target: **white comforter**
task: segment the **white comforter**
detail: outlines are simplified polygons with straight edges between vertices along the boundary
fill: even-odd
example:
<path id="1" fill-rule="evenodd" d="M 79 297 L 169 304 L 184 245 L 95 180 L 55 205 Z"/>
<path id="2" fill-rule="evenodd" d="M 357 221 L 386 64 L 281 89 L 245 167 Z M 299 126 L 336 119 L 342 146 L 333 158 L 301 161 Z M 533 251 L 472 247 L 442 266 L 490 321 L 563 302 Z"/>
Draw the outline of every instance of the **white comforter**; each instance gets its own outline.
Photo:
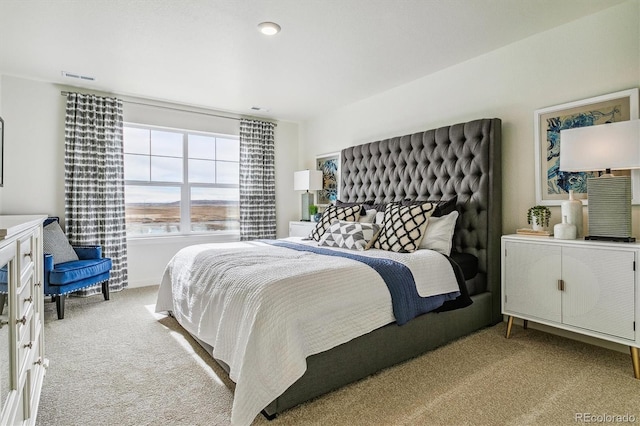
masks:
<path id="1" fill-rule="evenodd" d="M 185 248 L 176 254 L 166 268 L 158 294 L 156 312 L 172 311 L 176 319 L 187 331 L 213 347 L 213 356 L 230 366 L 230 377 L 236 384 L 232 414 L 232 424 L 249 425 L 257 414 L 305 373 L 306 357 L 332 348 L 394 321 L 390 294 L 383 280 L 372 268 L 358 261 L 277 247 L 258 242 L 244 242 L 197 245 Z M 357 253 L 368 256 L 390 258 L 404 264 L 412 270 L 421 297 L 458 291 L 458 285 L 449 263 L 444 256 L 430 250 L 422 250 L 409 254 L 401 254 L 378 250 Z M 301 239 L 289 238 L 297 243 Z"/>

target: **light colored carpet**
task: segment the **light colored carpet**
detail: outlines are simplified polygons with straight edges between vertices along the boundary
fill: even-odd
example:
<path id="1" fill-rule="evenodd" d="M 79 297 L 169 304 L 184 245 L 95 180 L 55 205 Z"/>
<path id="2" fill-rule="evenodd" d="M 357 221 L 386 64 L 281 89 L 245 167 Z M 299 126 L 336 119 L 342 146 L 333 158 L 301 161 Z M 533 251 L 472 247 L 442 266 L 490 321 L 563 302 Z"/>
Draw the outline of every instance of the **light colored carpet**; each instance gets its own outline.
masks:
<path id="1" fill-rule="evenodd" d="M 576 424 L 576 416 L 628 416 L 640 423 L 640 381 L 633 378 L 629 355 L 515 326 L 510 340 L 504 338 L 505 324 L 499 324 L 281 414 L 276 420 L 269 422 L 260 415 L 254 425 L 551 425 Z M 67 301 L 66 319 L 56 320 L 54 303 L 45 303 L 45 340 L 50 366 L 45 379 L 37 423 L 43 425 L 229 425 L 232 396 L 231 385 L 220 367 L 170 318 L 153 314 L 157 286 L 115 292 L 107 303 L 99 295 L 84 299 L 74 298 Z"/>

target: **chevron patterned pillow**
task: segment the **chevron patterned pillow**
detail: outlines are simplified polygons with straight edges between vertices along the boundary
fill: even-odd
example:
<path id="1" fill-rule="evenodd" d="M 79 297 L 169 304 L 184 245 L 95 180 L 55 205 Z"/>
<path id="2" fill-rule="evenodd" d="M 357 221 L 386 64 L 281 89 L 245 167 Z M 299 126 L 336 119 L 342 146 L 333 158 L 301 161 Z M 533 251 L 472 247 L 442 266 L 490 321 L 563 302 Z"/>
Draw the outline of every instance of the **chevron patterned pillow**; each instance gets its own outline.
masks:
<path id="1" fill-rule="evenodd" d="M 361 206 L 357 205 L 348 207 L 339 207 L 331 205 L 326 208 L 316 226 L 309 236 L 309 238 L 319 242 L 321 237 L 334 221 L 344 220 L 356 222 L 360 215 Z"/>
<path id="2" fill-rule="evenodd" d="M 380 225 L 368 223 L 345 221 L 337 221 L 330 226 L 323 235 L 320 240 L 319 245 L 325 246 L 345 248 L 353 250 L 367 250 L 370 242 L 376 237 L 380 229 Z"/>
<path id="3" fill-rule="evenodd" d="M 389 203 L 386 207 L 381 230 L 378 237 L 373 245 L 374 248 L 403 253 L 409 253 L 417 250 L 424 235 L 428 220 L 435 209 L 434 203 L 427 203 L 411 206 L 405 206 L 393 203 Z"/>

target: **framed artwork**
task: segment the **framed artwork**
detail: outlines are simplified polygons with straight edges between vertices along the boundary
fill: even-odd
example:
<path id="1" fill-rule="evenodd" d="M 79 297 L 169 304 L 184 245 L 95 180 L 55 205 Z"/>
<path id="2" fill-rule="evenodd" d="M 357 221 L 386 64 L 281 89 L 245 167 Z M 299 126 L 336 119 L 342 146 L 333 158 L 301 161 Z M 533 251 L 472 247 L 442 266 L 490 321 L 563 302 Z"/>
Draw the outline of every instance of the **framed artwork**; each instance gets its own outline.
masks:
<path id="1" fill-rule="evenodd" d="M 568 199 L 569 190 L 573 190 L 575 198 L 582 199 L 584 204 L 588 203 L 587 196 L 587 178 L 598 176 L 598 172 L 565 172 L 559 170 L 561 146 L 560 134 L 561 130 L 630 120 L 639 118 L 639 88 L 628 90 L 536 110 L 534 114 L 536 192 L 536 204 L 541 205 L 560 205 L 562 201 Z M 636 170 L 616 171 L 616 175 L 631 175 L 633 204 L 640 204 L 640 171 Z"/>
<path id="2" fill-rule="evenodd" d="M 323 172 L 323 189 L 319 190 L 318 189 L 316 205 L 320 207 L 325 207 L 335 201 L 339 198 L 340 176 L 340 152 L 327 154 L 316 156 L 316 167 Z"/>

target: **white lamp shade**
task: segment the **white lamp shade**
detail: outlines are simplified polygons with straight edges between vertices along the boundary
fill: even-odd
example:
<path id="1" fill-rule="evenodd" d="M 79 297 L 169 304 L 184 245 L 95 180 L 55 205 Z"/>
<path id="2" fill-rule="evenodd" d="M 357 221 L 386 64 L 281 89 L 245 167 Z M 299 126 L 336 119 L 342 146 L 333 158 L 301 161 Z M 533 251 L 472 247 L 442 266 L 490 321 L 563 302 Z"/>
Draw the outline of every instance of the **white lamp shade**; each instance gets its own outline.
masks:
<path id="1" fill-rule="evenodd" d="M 564 130 L 560 131 L 560 171 L 595 171 L 608 169 L 617 170 L 640 168 L 640 119 Z"/>
<path id="2" fill-rule="evenodd" d="M 323 185 L 323 176 L 322 171 L 316 170 L 305 170 L 294 172 L 294 190 L 298 191 L 299 190 L 307 191 L 308 190 L 318 190 L 322 189 Z"/>

